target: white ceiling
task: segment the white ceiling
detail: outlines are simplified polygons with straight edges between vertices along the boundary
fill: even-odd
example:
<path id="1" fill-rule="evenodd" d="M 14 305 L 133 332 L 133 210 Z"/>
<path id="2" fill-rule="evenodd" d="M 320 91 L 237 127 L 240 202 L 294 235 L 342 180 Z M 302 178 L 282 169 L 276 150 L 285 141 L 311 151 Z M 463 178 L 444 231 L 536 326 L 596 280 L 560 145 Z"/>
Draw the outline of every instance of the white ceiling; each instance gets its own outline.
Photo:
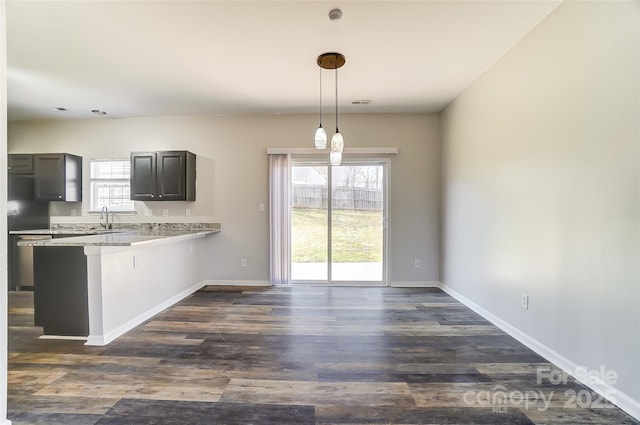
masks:
<path id="1" fill-rule="evenodd" d="M 112 118 L 164 115 L 271 113 L 305 113 L 318 111 L 318 87 L 320 70 L 315 59 L 322 52 L 337 51 L 346 55 L 346 65 L 338 71 L 341 112 L 428 112 L 441 110 L 560 4 L 560 0 L 508 1 L 365 1 L 347 0 L 315 1 L 113 1 L 39 1 L 9 0 L 7 4 L 8 120 L 41 119 L 92 118 L 91 109 L 105 110 Z M 324 109 L 328 114 L 334 107 L 334 71 L 322 71 Z M 336 6 L 343 10 L 343 19 L 331 23 L 327 13 Z M 352 105 L 353 100 L 372 99 L 371 105 Z M 55 111 L 56 106 L 69 109 L 65 112 Z"/>

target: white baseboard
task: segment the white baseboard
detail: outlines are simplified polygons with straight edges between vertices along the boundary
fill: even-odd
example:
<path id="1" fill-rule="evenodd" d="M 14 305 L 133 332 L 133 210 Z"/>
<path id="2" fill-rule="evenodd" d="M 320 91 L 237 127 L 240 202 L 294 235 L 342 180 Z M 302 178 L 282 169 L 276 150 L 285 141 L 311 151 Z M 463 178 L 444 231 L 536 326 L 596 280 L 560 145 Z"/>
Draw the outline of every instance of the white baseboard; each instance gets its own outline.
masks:
<path id="1" fill-rule="evenodd" d="M 626 394 L 619 391 L 615 389 L 615 403 L 617 407 L 624 411 L 635 419 L 640 421 L 640 402 L 632 398 Z"/>
<path id="2" fill-rule="evenodd" d="M 273 286 L 269 281 L 247 280 L 206 280 L 203 284 L 213 286 Z M 399 281 L 397 282 L 392 282 L 387 286 L 394 287 L 440 287 L 440 282 L 434 281 Z M 368 286 L 386 286 L 382 283 L 360 282 L 333 282 L 331 283 L 317 283 L 318 286 Z M 313 286 L 313 283 L 293 283 L 291 284 L 282 286 Z"/>
<path id="3" fill-rule="evenodd" d="M 207 280 L 203 282 L 205 286 L 273 286 L 269 281 L 249 280 Z M 440 287 L 440 282 L 434 281 L 399 281 L 397 282 L 391 282 L 388 286 L 395 287 Z M 360 282 L 333 282 L 331 283 L 317 283 L 318 286 L 369 286 L 386 286 L 382 283 Z M 313 283 L 293 283 L 289 285 L 281 285 L 284 286 L 313 286 Z"/>
<path id="4" fill-rule="evenodd" d="M 272 286 L 271 282 L 267 281 L 251 280 L 206 280 L 203 282 L 203 286 Z"/>
<path id="5" fill-rule="evenodd" d="M 563 356 L 544 344 L 486 310 L 461 294 L 452 288 L 444 284 L 440 284 L 440 288 L 448 294 L 508 334 L 512 337 L 564 371 L 586 386 L 614 404 L 636 419 L 640 419 L 640 402 L 626 394 L 621 392 L 612 385 L 600 380 L 598 383 L 586 382 L 575 376 L 580 366 Z"/>
<path id="6" fill-rule="evenodd" d="M 89 345 L 102 346 L 106 345 L 147 320 L 169 307 L 175 304 L 205 286 L 205 282 L 199 282 L 189 288 L 184 290 L 149 310 L 141 314 L 103 335 L 89 335 L 89 336 L 85 345 Z"/>
<path id="7" fill-rule="evenodd" d="M 403 288 L 414 288 L 412 287 L 421 288 L 434 288 L 432 287 L 440 288 L 441 286 L 440 282 L 436 281 L 399 281 L 395 282 L 391 282 L 389 285 L 390 287 Z"/>
<path id="8" fill-rule="evenodd" d="M 11 425 L 12 423 L 11 421 L 7 419 L 2 419 L 4 420 L 0 420 L 0 425 Z"/>

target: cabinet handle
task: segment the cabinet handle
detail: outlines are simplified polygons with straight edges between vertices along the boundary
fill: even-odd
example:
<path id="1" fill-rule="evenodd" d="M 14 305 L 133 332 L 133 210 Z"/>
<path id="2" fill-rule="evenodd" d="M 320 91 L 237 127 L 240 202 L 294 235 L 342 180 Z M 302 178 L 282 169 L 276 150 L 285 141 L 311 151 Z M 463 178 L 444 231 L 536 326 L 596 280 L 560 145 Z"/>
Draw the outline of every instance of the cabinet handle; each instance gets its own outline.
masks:
<path id="1" fill-rule="evenodd" d="M 59 194 L 58 199 L 61 199 L 62 197 L 62 195 L 60 195 Z"/>
<path id="2" fill-rule="evenodd" d="M 151 198 L 154 198 L 154 195 L 152 193 Z"/>
<path id="3" fill-rule="evenodd" d="M 163 195 L 159 195 L 159 198 L 162 198 Z"/>

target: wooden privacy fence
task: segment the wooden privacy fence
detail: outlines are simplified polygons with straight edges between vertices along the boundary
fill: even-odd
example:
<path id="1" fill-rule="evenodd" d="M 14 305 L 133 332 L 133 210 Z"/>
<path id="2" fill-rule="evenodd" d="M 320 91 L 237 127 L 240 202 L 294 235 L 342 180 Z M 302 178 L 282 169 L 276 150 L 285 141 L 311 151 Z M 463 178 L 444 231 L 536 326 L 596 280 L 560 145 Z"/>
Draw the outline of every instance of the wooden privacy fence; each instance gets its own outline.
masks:
<path id="1" fill-rule="evenodd" d="M 334 189 L 332 201 L 332 209 L 355 210 L 382 210 L 383 206 L 383 193 L 382 189 L 378 189 L 351 187 L 338 187 Z M 292 196 L 292 204 L 293 208 L 327 208 L 328 190 L 326 186 L 318 185 L 293 185 Z"/>

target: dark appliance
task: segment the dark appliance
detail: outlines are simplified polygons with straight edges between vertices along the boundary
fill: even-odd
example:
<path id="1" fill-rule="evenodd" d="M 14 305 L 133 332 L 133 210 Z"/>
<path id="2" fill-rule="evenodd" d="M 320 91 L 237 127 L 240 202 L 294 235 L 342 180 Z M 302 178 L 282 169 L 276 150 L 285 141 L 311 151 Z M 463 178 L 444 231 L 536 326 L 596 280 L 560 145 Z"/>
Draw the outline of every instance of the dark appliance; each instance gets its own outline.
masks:
<path id="1" fill-rule="evenodd" d="M 16 230 L 48 229 L 50 225 L 49 216 L 49 202 L 43 201 L 35 201 L 35 180 L 33 174 L 8 174 L 8 198 L 7 209 L 8 227 L 9 231 Z"/>
<path id="2" fill-rule="evenodd" d="M 50 224 L 49 213 L 49 202 L 35 200 L 35 180 L 33 171 L 20 169 L 13 171 L 9 168 L 8 179 L 8 196 L 7 209 L 8 231 L 40 229 L 49 229 Z M 33 289 L 33 280 L 32 267 L 32 249 L 27 247 L 18 247 L 17 243 L 22 235 L 8 235 L 9 290 Z M 20 155 L 21 159 L 27 155 Z"/>

